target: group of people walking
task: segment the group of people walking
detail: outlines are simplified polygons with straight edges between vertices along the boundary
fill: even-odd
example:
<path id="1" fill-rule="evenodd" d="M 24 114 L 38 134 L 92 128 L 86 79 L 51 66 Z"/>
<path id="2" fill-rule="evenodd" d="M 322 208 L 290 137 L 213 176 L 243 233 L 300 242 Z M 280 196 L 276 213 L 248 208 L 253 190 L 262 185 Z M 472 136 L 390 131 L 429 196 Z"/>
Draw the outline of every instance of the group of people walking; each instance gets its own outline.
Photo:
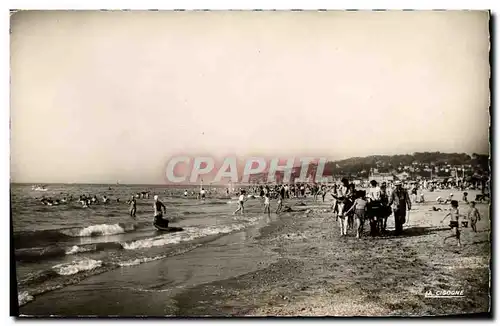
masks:
<path id="1" fill-rule="evenodd" d="M 341 231 L 341 236 L 347 235 L 347 229 L 355 229 L 357 238 L 361 237 L 363 230 L 365 221 L 368 220 L 370 225 L 370 235 L 375 236 L 385 232 L 387 227 L 387 220 L 390 215 L 394 213 L 395 223 L 395 230 L 396 234 L 400 234 L 403 229 L 403 225 L 406 221 L 407 210 L 410 210 L 412 204 L 407 190 L 403 188 L 401 182 L 395 181 L 393 190 L 389 190 L 385 182 L 380 185 L 374 180 L 371 181 L 368 190 L 356 190 L 355 186 L 349 183 L 348 179 L 345 178 L 341 180 L 341 184 L 337 189 L 336 193 L 332 194 L 335 200 L 334 204 L 332 205 L 333 211 L 339 223 Z"/>

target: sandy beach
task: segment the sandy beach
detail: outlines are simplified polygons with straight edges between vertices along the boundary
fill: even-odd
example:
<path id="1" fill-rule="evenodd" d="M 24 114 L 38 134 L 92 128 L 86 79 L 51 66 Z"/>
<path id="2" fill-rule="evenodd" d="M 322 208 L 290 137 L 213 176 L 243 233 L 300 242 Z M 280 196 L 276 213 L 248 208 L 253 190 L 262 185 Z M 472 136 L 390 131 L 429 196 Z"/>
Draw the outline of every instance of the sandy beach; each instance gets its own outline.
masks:
<path id="1" fill-rule="evenodd" d="M 75 285 L 50 292 L 21 308 L 21 315 L 39 315 L 200 316 L 389 316 L 398 315 L 429 316 L 489 312 L 490 221 L 488 204 L 477 204 L 483 218 L 478 223 L 478 232 L 474 233 L 470 227 L 462 229 L 462 247 L 456 247 L 456 240 L 452 238 L 443 243 L 444 237 L 451 234 L 446 222 L 439 224 L 449 205 L 439 205 L 430 201 L 424 204 L 415 204 L 410 212 L 403 236 L 393 236 L 393 217 L 388 220 L 389 234 L 374 238 L 368 235 L 368 223 L 365 224 L 365 236 L 359 240 L 354 237 L 354 231 L 350 229 L 347 237 L 341 238 L 339 229 L 329 208 L 331 202 L 296 199 L 287 202 L 294 211 L 277 216 L 273 214 L 266 222 L 251 229 L 219 237 L 208 245 L 192 249 L 182 255 L 125 269 L 114 270 L 93 276 Z M 463 297 L 437 298 L 425 298 L 426 292 L 438 293 L 443 290 L 463 291 Z M 125 288 L 120 285 L 128 279 L 136 280 L 137 288 Z M 442 194 L 436 192 L 425 195 L 430 200 Z M 460 203 L 461 213 L 466 214 L 465 203 Z M 432 206 L 440 207 L 444 211 L 432 212 Z M 92 301 L 100 304 L 89 305 Z"/>

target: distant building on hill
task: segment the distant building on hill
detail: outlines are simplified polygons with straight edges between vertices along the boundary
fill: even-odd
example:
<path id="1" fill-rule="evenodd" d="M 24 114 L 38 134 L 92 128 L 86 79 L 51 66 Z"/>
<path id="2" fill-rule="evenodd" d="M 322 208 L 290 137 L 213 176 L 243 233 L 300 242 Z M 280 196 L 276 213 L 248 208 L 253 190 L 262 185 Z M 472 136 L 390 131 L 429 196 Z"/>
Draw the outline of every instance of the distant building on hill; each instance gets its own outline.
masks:
<path id="1" fill-rule="evenodd" d="M 378 182 L 378 183 L 385 182 L 390 182 L 394 180 L 394 178 L 392 174 L 390 173 L 374 173 L 369 176 L 369 181 L 374 180 Z"/>
<path id="2" fill-rule="evenodd" d="M 404 172 L 400 173 L 395 176 L 400 180 L 404 180 L 403 181 L 408 179 L 410 175 L 408 174 L 410 173 Z"/>

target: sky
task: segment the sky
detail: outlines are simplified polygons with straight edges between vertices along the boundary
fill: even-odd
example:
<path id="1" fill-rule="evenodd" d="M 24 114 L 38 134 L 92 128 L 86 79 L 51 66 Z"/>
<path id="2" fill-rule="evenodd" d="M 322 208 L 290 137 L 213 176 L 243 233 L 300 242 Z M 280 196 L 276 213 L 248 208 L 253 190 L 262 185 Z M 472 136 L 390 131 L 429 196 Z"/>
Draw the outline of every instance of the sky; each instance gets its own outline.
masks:
<path id="1" fill-rule="evenodd" d="M 273 157 L 308 156 L 336 159 L 379 154 L 402 154 L 424 151 L 489 153 L 489 17 L 487 12 L 474 11 L 310 12 L 268 12 L 222 11 L 218 12 L 78 11 L 28 11 L 14 14 L 11 19 L 11 182 L 162 183 L 168 160 L 177 154 L 243 157 L 261 155 Z"/>

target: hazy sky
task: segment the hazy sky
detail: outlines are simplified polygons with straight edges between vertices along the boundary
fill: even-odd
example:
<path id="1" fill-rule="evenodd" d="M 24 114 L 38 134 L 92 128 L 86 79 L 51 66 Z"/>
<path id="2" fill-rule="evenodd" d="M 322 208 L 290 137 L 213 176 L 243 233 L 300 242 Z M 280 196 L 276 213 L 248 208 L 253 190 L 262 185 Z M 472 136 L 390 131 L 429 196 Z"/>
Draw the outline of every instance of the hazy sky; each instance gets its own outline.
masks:
<path id="1" fill-rule="evenodd" d="M 489 100 L 489 17 L 487 12 L 220 12 L 47 12 L 19 12 L 11 17 L 11 176 L 13 182 L 112 182 L 153 183 L 162 181 L 167 160 L 177 153 L 224 155 L 308 155 L 341 158 L 379 154 L 402 154 L 417 151 L 488 152 Z"/>

